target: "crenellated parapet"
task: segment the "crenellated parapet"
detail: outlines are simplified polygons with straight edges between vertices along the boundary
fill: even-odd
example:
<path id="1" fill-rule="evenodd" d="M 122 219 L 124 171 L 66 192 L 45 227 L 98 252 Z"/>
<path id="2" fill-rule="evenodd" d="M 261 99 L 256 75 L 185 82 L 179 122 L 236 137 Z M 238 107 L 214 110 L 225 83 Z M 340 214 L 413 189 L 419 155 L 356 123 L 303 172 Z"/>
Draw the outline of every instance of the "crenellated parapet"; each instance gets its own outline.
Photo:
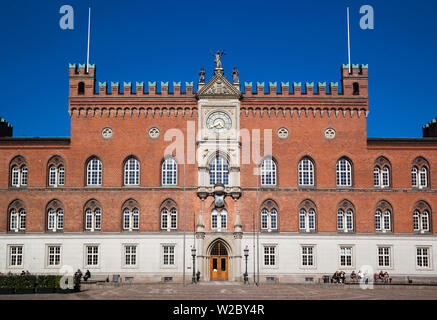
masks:
<path id="1" fill-rule="evenodd" d="M 193 87 L 195 83 L 191 82 L 186 82 L 183 90 L 180 82 L 166 82 L 162 81 L 158 83 L 155 81 L 148 81 L 146 87 L 145 82 L 125 82 L 121 83 L 117 82 L 99 82 L 96 87 L 96 70 L 95 65 L 89 65 L 87 73 L 85 64 L 69 64 L 69 98 L 96 97 L 155 97 L 194 97 Z"/>
<path id="2" fill-rule="evenodd" d="M 290 82 L 268 82 L 268 87 L 264 86 L 264 82 L 256 82 L 255 87 L 253 82 L 244 82 L 244 97 L 252 97 L 256 96 L 261 97 L 335 97 L 351 97 L 368 98 L 368 65 L 352 65 L 350 74 L 348 65 L 342 65 L 341 81 L 340 85 L 342 89 L 340 92 L 338 82 L 316 82 L 318 83 L 310 82 L 293 82 L 290 86 Z"/>

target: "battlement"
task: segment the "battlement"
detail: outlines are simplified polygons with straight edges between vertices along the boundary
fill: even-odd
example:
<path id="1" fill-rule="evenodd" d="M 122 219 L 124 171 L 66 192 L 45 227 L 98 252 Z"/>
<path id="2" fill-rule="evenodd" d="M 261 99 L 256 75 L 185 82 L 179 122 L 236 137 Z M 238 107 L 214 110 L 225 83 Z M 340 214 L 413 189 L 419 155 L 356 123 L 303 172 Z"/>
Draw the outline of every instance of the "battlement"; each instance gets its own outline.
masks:
<path id="1" fill-rule="evenodd" d="M 95 64 L 89 64 L 88 67 L 88 73 L 86 70 L 86 64 L 69 64 L 69 76 L 71 77 L 78 76 L 95 77 L 95 70 L 96 72 Z"/>
<path id="2" fill-rule="evenodd" d="M 436 118 L 432 120 L 424 126 L 422 127 L 423 137 L 437 137 L 437 118 Z"/>
<path id="3" fill-rule="evenodd" d="M 353 64 L 349 74 L 349 65 L 341 65 L 341 83 L 335 82 L 304 82 L 267 82 L 258 82 L 254 83 L 250 82 L 245 82 L 241 89 L 244 97 L 252 97 L 256 96 L 261 97 L 324 97 L 334 97 L 339 96 L 343 97 L 368 98 L 368 65 L 357 65 Z M 145 82 L 98 82 L 98 86 L 96 86 L 96 70 L 95 65 L 89 65 L 89 69 L 87 74 L 85 64 L 69 64 L 70 93 L 70 97 L 120 96 L 127 97 L 194 97 L 194 82 L 186 82 L 183 88 L 180 82 L 166 82 L 148 81 L 146 86 Z M 341 85 L 341 91 L 338 90 Z"/>
<path id="4" fill-rule="evenodd" d="M 0 137 L 12 137 L 13 133 L 13 128 L 11 124 L 7 121 L 4 118 L 0 117 Z"/>

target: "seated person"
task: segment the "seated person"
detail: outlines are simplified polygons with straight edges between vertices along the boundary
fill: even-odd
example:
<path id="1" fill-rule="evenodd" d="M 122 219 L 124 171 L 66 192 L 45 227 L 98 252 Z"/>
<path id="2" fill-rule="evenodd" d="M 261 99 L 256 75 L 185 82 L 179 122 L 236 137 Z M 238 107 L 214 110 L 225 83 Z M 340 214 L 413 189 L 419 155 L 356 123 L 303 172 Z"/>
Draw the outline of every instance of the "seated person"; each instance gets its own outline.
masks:
<path id="1" fill-rule="evenodd" d="M 388 272 L 385 272 L 384 275 L 384 283 L 391 283 L 392 279 L 389 275 Z"/>
<path id="2" fill-rule="evenodd" d="M 357 277 L 358 279 L 357 275 L 354 270 L 353 270 L 351 274 L 350 275 L 351 281 L 355 282 L 357 279 L 358 281 Z"/>
<path id="3" fill-rule="evenodd" d="M 381 270 L 379 274 L 379 280 L 383 281 L 384 277 L 384 272 Z"/>
<path id="4" fill-rule="evenodd" d="M 89 277 L 90 279 L 91 275 L 89 270 L 88 269 L 83 277 L 84 281 L 87 281 L 88 279 Z"/>
<path id="5" fill-rule="evenodd" d="M 332 282 L 338 283 L 339 279 L 339 276 L 338 269 L 334 274 L 331 279 L 331 283 Z"/>
<path id="6" fill-rule="evenodd" d="M 345 283 L 346 278 L 345 276 L 345 272 L 343 271 L 341 271 L 339 276 L 340 280 L 340 283 Z"/>

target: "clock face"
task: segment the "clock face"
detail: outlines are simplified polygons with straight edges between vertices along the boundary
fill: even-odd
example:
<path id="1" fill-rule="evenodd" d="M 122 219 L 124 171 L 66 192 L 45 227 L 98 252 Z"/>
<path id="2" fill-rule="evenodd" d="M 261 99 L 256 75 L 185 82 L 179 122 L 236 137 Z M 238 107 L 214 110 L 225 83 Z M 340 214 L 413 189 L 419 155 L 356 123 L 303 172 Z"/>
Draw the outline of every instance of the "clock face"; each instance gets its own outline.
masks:
<path id="1" fill-rule="evenodd" d="M 230 117 L 227 112 L 221 111 L 217 111 L 210 114 L 207 119 L 206 124 L 208 130 L 221 134 L 231 129 L 232 125 L 232 121 Z"/>

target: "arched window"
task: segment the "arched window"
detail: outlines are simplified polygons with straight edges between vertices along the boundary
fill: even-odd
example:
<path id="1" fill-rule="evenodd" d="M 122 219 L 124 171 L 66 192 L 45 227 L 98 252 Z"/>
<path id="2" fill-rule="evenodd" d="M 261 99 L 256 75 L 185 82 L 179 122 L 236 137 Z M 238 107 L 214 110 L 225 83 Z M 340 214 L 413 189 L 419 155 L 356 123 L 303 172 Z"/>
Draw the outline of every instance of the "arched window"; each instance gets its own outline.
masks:
<path id="1" fill-rule="evenodd" d="M 424 201 L 418 201 L 420 202 L 416 203 L 415 208 L 413 212 L 413 226 L 414 232 L 422 233 L 431 232 L 431 209 L 429 205 Z"/>
<path id="2" fill-rule="evenodd" d="M 176 204 L 173 200 L 169 199 L 168 199 L 163 202 L 163 203 L 160 210 L 161 214 L 161 229 L 169 231 L 173 230 L 177 230 L 177 209 Z"/>
<path id="3" fill-rule="evenodd" d="M 130 199 L 123 204 L 122 208 L 123 216 L 123 220 L 122 225 L 124 230 L 130 230 L 128 231 L 138 230 L 139 228 L 139 216 L 140 212 L 139 209 L 139 205 L 136 200 Z"/>
<path id="4" fill-rule="evenodd" d="M 140 183 L 140 164 L 138 160 L 134 157 L 133 156 L 128 158 L 125 162 L 124 167 L 124 185 L 139 185 Z"/>
<path id="5" fill-rule="evenodd" d="M 380 201 L 377 205 L 376 207 L 375 214 L 375 229 L 378 233 L 378 231 L 384 232 L 388 232 L 392 230 L 392 214 L 393 210 L 391 206 L 388 202 L 384 201 Z"/>
<path id="6" fill-rule="evenodd" d="M 429 176 L 428 172 L 429 164 L 427 160 L 421 157 L 417 157 L 413 162 L 411 173 L 412 183 L 412 187 L 415 188 L 420 188 L 420 189 L 429 187 Z"/>
<path id="7" fill-rule="evenodd" d="M 211 215 L 211 229 L 219 232 L 224 229 L 226 230 L 227 228 L 227 212 L 224 208 L 220 211 L 216 210 L 218 209 L 213 209 Z"/>
<path id="8" fill-rule="evenodd" d="M 126 230 L 135 230 L 139 229 L 139 210 L 136 208 L 130 211 L 127 207 L 123 212 L 123 229 Z"/>
<path id="9" fill-rule="evenodd" d="M 28 170 L 27 165 L 25 159 L 21 156 L 17 156 L 12 160 L 10 164 L 11 180 L 11 186 L 14 187 L 23 187 L 27 186 L 28 182 Z"/>
<path id="10" fill-rule="evenodd" d="M 261 207 L 262 208 L 261 213 L 261 230 L 269 232 L 276 231 L 278 230 L 278 207 L 276 203 L 272 200 L 268 200 L 264 201 Z"/>
<path id="11" fill-rule="evenodd" d="M 343 200 L 345 201 L 342 201 L 337 211 L 337 228 L 339 232 L 350 232 L 354 231 L 354 210 L 353 205 L 347 200 Z"/>
<path id="12" fill-rule="evenodd" d="M 272 159 L 264 159 L 261 164 L 261 185 L 266 186 L 276 186 L 277 168 L 275 161 Z"/>
<path id="13" fill-rule="evenodd" d="M 214 185 L 218 183 L 223 183 L 221 184 L 228 185 L 229 183 L 229 168 L 227 160 L 220 156 L 219 156 L 214 159 L 210 162 L 209 169 L 210 185 Z"/>
<path id="14" fill-rule="evenodd" d="M 300 161 L 298 166 L 299 176 L 299 186 L 314 186 L 314 165 L 312 161 L 309 158 L 305 157 Z"/>
<path id="15" fill-rule="evenodd" d="M 386 188 L 390 187 L 390 177 L 391 165 L 389 161 L 385 157 L 381 156 L 375 161 L 374 168 L 374 184 L 375 188 Z"/>
<path id="16" fill-rule="evenodd" d="M 300 204 L 299 215 L 299 230 L 302 232 L 314 232 L 316 229 L 316 208 L 314 203 L 310 200 L 305 200 Z"/>
<path id="17" fill-rule="evenodd" d="M 62 158 L 58 156 L 53 156 L 48 162 L 48 184 L 50 187 L 54 187 L 63 186 L 65 183 L 65 171 L 64 162 Z"/>
<path id="18" fill-rule="evenodd" d="M 359 95 L 360 93 L 359 83 L 358 82 L 354 82 L 353 85 L 353 95 Z"/>
<path id="19" fill-rule="evenodd" d="M 47 206 L 47 230 L 50 231 L 55 232 L 62 231 L 64 226 L 64 212 L 62 204 L 57 200 L 52 200 Z"/>
<path id="20" fill-rule="evenodd" d="M 9 217 L 9 231 L 14 232 L 24 232 L 26 228 L 26 210 L 24 206 L 24 203 L 20 200 L 15 200 L 10 204 L 8 209 Z"/>
<path id="21" fill-rule="evenodd" d="M 102 184 L 102 163 L 99 158 L 95 157 L 93 157 L 88 161 L 87 166 L 87 185 L 90 186 L 101 186 Z"/>
<path id="22" fill-rule="evenodd" d="M 85 86 L 84 82 L 79 82 L 78 85 L 78 95 L 83 95 L 85 92 Z"/>
<path id="23" fill-rule="evenodd" d="M 336 174 L 337 186 L 342 187 L 348 187 L 352 186 L 352 169 L 351 162 L 345 158 L 341 158 L 337 163 L 336 168 Z"/>
<path id="24" fill-rule="evenodd" d="M 168 158 L 163 161 L 162 166 L 162 170 L 161 174 L 162 178 L 162 185 L 177 185 L 177 163 L 175 159 L 173 158 Z"/>
<path id="25" fill-rule="evenodd" d="M 102 218 L 102 214 L 101 205 L 95 200 L 89 200 L 85 206 L 85 230 L 90 231 L 92 232 L 101 230 Z"/>

